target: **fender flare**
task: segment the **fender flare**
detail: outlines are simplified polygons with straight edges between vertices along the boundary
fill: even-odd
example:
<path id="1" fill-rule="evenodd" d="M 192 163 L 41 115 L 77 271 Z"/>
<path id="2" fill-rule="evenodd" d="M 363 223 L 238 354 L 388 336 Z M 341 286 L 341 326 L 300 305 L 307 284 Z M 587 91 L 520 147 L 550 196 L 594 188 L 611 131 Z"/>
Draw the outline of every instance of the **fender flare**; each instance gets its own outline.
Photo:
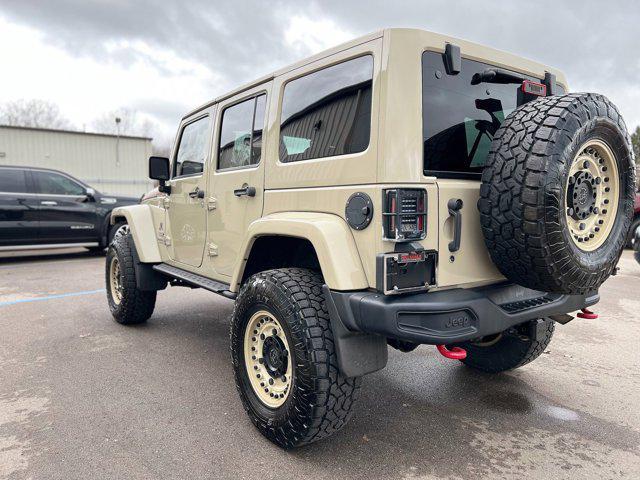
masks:
<path id="1" fill-rule="evenodd" d="M 162 261 L 155 232 L 155 226 L 153 221 L 152 206 L 150 205 L 140 204 L 142 205 L 133 205 L 114 208 L 110 216 L 110 223 L 113 225 L 123 219 L 129 226 L 139 258 L 141 263 L 159 263 Z"/>
<path id="2" fill-rule="evenodd" d="M 245 267 L 256 239 L 262 236 L 273 235 L 301 238 L 308 240 L 314 248 L 327 286 L 333 290 L 356 290 L 365 289 L 369 286 L 352 233 L 344 220 L 339 216 L 325 213 L 305 212 L 284 212 L 267 215 L 253 222 L 249 225 L 240 253 L 242 260 L 238 262 L 232 276 L 230 291 L 238 292 Z"/>

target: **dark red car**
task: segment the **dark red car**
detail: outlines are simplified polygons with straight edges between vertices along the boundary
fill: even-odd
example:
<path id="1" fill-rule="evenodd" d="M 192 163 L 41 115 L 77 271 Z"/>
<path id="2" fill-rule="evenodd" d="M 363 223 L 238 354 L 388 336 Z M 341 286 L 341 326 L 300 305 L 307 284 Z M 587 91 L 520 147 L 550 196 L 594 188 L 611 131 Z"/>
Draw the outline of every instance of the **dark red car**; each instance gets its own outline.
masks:
<path id="1" fill-rule="evenodd" d="M 627 248 L 632 248 L 631 241 L 633 237 L 635 232 L 640 225 L 640 192 L 636 192 L 634 204 L 634 217 L 628 234 L 627 241 Z"/>

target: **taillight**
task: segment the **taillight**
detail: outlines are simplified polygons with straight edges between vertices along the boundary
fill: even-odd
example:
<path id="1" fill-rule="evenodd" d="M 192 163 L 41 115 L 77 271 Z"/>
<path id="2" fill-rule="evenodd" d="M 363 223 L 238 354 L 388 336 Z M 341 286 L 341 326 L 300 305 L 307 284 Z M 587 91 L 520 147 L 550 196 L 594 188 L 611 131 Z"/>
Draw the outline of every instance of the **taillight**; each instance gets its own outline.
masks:
<path id="1" fill-rule="evenodd" d="M 385 239 L 395 241 L 410 241 L 423 239 L 426 235 L 426 208 L 427 204 L 426 191 L 423 189 L 389 189 L 383 191 L 383 217 L 384 235 Z"/>

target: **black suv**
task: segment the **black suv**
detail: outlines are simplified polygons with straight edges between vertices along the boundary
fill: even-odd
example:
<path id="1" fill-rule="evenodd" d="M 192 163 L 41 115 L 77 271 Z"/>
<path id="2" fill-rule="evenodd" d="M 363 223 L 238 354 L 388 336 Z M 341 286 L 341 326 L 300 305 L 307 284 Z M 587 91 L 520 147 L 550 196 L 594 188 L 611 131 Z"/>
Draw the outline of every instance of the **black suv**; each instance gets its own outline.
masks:
<path id="1" fill-rule="evenodd" d="M 95 251 L 104 250 L 121 224 L 110 226 L 110 212 L 114 207 L 138 203 L 138 198 L 106 195 L 100 193 L 91 187 L 63 172 L 48 169 L 16 166 L 0 166 L 0 251 L 68 247 L 82 246 Z"/>

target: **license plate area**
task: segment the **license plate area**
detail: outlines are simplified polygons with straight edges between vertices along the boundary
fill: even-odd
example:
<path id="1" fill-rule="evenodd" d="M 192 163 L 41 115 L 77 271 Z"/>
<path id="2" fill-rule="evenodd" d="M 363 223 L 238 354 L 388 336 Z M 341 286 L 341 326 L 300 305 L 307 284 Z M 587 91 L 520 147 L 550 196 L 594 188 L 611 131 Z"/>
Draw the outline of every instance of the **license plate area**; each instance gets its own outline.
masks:
<path id="1" fill-rule="evenodd" d="M 437 252 L 433 251 L 421 251 L 414 252 L 383 254 L 378 256 L 377 261 L 377 289 L 385 294 L 385 295 L 427 290 L 435 285 L 436 279 Z"/>

